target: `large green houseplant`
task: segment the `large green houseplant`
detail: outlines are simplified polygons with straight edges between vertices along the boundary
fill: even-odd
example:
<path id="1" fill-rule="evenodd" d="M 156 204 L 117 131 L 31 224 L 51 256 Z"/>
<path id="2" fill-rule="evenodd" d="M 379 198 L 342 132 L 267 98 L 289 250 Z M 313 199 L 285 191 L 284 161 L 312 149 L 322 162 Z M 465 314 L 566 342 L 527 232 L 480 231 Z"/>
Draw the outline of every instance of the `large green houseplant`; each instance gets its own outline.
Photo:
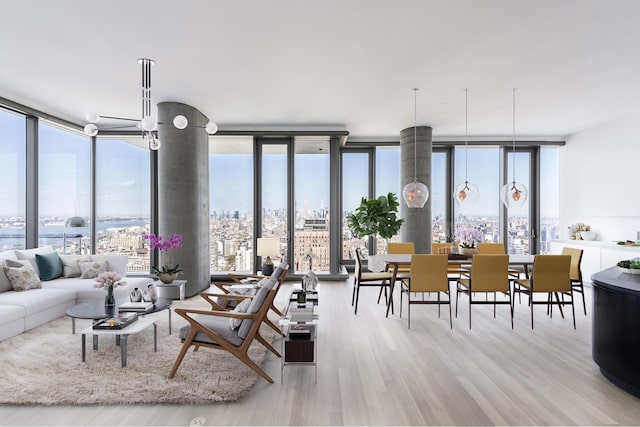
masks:
<path id="1" fill-rule="evenodd" d="M 404 220 L 397 217 L 399 203 L 396 195 L 390 192 L 386 195 L 373 199 L 362 198 L 360 205 L 353 214 L 346 217 L 349 228 L 357 237 L 378 236 L 385 239 L 389 239 L 395 236 L 399 232 Z"/>

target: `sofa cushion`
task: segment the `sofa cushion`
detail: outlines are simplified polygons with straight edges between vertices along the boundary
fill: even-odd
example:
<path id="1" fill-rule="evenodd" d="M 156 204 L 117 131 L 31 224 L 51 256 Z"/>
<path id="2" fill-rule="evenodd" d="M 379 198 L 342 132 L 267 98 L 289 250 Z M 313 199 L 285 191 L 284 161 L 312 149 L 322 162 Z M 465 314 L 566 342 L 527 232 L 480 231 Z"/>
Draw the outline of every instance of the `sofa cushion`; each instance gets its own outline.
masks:
<path id="1" fill-rule="evenodd" d="M 251 303 L 251 299 L 247 298 L 237 304 L 233 311 L 235 313 L 246 313 Z M 238 318 L 229 318 L 229 326 L 231 330 L 235 330 L 239 328 L 243 320 Z"/>
<path id="2" fill-rule="evenodd" d="M 36 261 L 40 275 L 40 279 L 46 281 L 52 280 L 61 277 L 63 272 L 63 267 L 59 256 L 57 252 L 53 252 L 46 254 L 35 254 Z"/>
<path id="3" fill-rule="evenodd" d="M 0 253 L 0 293 L 12 290 L 11 284 L 10 283 L 2 268 L 6 265 L 4 260 L 17 260 L 17 258 L 14 251 L 5 251 Z"/>
<path id="4" fill-rule="evenodd" d="M 0 305 L 13 305 L 23 307 L 27 317 L 33 316 L 51 309 L 53 307 L 65 305 L 71 306 L 75 304 L 75 292 L 69 290 L 57 289 L 46 289 L 44 288 L 27 292 L 8 292 L 0 294 Z"/>
<path id="5" fill-rule="evenodd" d="M 87 279 L 96 278 L 100 274 L 108 270 L 108 265 L 107 261 L 91 261 L 87 262 L 79 262 L 81 274 L 80 279 Z"/>
<path id="6" fill-rule="evenodd" d="M 14 291 L 22 291 L 42 288 L 42 285 L 37 273 L 29 264 L 21 267 L 2 267 L 11 284 Z"/>
<path id="7" fill-rule="evenodd" d="M 16 250 L 15 253 L 18 260 L 28 260 L 32 265 L 35 271 L 39 274 L 38 267 L 35 258 L 35 254 L 47 254 L 55 251 L 52 246 L 44 246 L 36 248 L 24 250 Z"/>
<path id="8" fill-rule="evenodd" d="M 267 286 L 263 286 L 258 289 L 256 294 L 252 300 L 250 305 L 246 313 L 257 313 L 261 308 L 270 290 Z M 244 319 L 241 324 L 238 330 L 238 336 L 244 340 L 251 329 L 253 323 L 253 319 Z"/>
<path id="9" fill-rule="evenodd" d="M 126 255 L 116 254 L 99 254 L 97 255 L 91 255 L 91 261 L 107 262 L 107 271 L 114 271 L 118 273 L 122 276 L 126 276 L 127 272 L 128 257 Z"/>
<path id="10" fill-rule="evenodd" d="M 220 336 L 228 341 L 233 345 L 238 347 L 242 345 L 244 339 L 239 337 L 237 330 L 231 330 L 229 327 L 228 318 L 215 316 L 199 315 L 195 315 L 194 318 L 200 323 Z M 195 337 L 195 341 L 204 342 L 206 343 L 217 344 L 216 342 L 200 331 Z M 181 328 L 179 334 L 179 339 L 185 339 L 189 332 L 191 326 L 187 325 Z"/>
<path id="11" fill-rule="evenodd" d="M 60 255 L 60 258 L 63 265 L 63 272 L 62 276 L 66 278 L 73 278 L 80 277 L 81 273 L 79 265 L 79 262 L 87 262 L 91 261 L 90 255 Z"/>

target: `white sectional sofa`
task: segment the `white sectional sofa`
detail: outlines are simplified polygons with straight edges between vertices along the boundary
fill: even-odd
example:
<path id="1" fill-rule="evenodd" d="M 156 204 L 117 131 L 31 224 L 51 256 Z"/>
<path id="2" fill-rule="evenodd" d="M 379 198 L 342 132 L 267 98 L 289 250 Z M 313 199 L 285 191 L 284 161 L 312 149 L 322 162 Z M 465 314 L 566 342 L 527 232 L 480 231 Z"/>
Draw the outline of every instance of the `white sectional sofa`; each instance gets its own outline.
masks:
<path id="1" fill-rule="evenodd" d="M 95 279 L 91 278 L 84 279 L 80 277 L 79 262 L 107 262 L 107 271 L 116 271 L 125 279 L 126 285 L 114 288 L 115 299 L 125 297 L 135 288 L 145 288 L 154 279 L 145 277 L 126 277 L 127 261 L 127 255 L 59 255 L 63 268 L 63 276 L 52 280 L 41 281 L 42 288 L 17 291 L 13 289 L 3 267 L 12 262 L 29 262 L 40 275 L 35 258 L 36 254 L 44 255 L 54 253 L 53 247 L 48 246 L 33 249 L 0 252 L 0 341 L 41 325 L 64 315 L 67 309 L 74 305 L 93 299 L 101 299 L 105 297 L 104 289 L 94 287 Z"/>

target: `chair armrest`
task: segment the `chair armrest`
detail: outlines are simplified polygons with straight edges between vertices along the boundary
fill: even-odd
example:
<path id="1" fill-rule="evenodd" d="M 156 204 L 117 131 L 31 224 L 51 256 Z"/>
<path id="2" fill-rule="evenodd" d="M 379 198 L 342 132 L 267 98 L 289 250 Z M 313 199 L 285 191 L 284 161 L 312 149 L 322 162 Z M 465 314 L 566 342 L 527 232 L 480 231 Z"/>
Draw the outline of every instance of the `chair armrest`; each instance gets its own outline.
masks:
<path id="1" fill-rule="evenodd" d="M 269 276 L 260 275 L 242 274 L 232 273 L 228 273 L 229 278 L 231 278 L 234 282 L 238 283 L 242 283 L 241 280 L 244 279 L 254 279 L 259 280 Z"/>
<path id="2" fill-rule="evenodd" d="M 253 298 L 255 295 L 241 295 L 226 293 L 211 293 L 203 292 L 198 294 L 206 301 L 210 304 L 213 310 L 218 310 L 220 311 L 229 309 L 224 305 L 219 304 L 215 299 L 219 297 L 223 298 L 227 301 L 231 300 L 235 300 L 240 301 L 247 298 Z"/>
<path id="3" fill-rule="evenodd" d="M 218 288 L 220 290 L 226 294 L 230 293 L 231 292 L 227 289 L 234 284 L 233 283 L 223 282 L 213 282 L 212 284 Z"/>
<path id="4" fill-rule="evenodd" d="M 188 320 L 193 318 L 189 315 L 201 315 L 222 317 L 233 318 L 248 319 L 252 319 L 256 317 L 258 313 L 242 313 L 229 311 L 209 310 L 202 310 L 188 309 L 176 308 L 175 313 Z"/>

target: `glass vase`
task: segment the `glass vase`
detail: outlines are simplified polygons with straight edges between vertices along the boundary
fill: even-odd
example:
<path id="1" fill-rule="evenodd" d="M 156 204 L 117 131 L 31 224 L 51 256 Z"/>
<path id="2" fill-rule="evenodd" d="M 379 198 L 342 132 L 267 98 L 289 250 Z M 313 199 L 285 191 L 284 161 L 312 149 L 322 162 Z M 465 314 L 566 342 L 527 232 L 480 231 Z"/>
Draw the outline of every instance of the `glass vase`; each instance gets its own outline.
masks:
<path id="1" fill-rule="evenodd" d="M 105 307 L 114 307 L 115 305 L 115 299 L 113 293 L 113 287 L 108 287 L 107 289 L 107 293 L 105 297 Z"/>

